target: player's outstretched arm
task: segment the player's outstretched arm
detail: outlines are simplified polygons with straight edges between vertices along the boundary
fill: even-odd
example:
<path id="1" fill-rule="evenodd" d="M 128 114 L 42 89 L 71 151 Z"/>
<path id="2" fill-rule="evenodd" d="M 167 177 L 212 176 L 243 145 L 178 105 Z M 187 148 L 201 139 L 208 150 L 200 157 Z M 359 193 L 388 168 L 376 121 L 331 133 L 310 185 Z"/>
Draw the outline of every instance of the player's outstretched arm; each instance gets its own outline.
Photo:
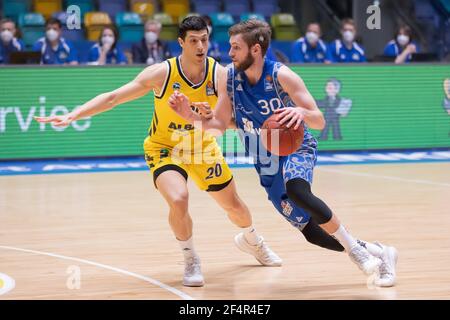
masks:
<path id="1" fill-rule="evenodd" d="M 279 82 L 285 91 L 290 97 L 297 107 L 298 108 L 289 108 L 279 109 L 274 111 L 280 115 L 280 123 L 287 123 L 288 128 L 293 125 L 296 130 L 301 123 L 301 121 L 305 121 L 309 128 L 322 130 L 325 126 L 325 120 L 322 113 L 318 107 L 314 99 L 306 87 L 303 81 L 299 76 L 286 66 L 280 68 L 278 75 Z"/>
<path id="2" fill-rule="evenodd" d="M 143 96 L 153 89 L 160 89 L 163 81 L 164 81 L 167 70 L 166 64 L 162 63 L 148 67 L 139 74 L 135 79 L 119 88 L 110 92 L 103 93 L 90 100 L 71 112 L 65 115 L 52 116 L 48 117 L 35 117 L 35 120 L 39 122 L 50 122 L 57 126 L 63 127 L 68 125 L 72 122 L 83 118 L 92 116 L 109 110 L 120 104 L 134 100 Z"/>
<path id="3" fill-rule="evenodd" d="M 230 100 L 227 94 L 226 81 L 227 83 L 227 72 L 225 68 L 221 66 L 218 66 L 218 100 L 212 115 L 205 117 L 200 115 L 192 110 L 190 101 L 185 95 L 179 92 L 175 92 L 169 99 L 169 104 L 173 110 L 187 121 L 191 123 L 196 127 L 204 131 L 208 131 L 211 135 L 219 136 L 224 133 L 232 119 L 232 109 Z"/>

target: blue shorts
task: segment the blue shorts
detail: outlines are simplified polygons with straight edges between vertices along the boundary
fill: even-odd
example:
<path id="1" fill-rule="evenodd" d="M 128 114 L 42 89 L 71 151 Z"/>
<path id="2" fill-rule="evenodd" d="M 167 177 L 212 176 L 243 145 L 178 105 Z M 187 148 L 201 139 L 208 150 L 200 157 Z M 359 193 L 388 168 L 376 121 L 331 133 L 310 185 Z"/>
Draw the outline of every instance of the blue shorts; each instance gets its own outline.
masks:
<path id="1" fill-rule="evenodd" d="M 290 180 L 300 178 L 305 180 L 312 184 L 313 174 L 313 170 L 317 161 L 317 152 L 315 146 L 311 147 L 303 147 L 295 153 L 285 157 L 280 157 L 280 165 L 277 174 L 269 177 L 261 177 L 261 182 L 267 192 L 269 200 L 272 202 L 277 211 L 295 227 L 302 230 L 310 220 L 310 215 L 304 210 L 296 206 L 288 197 L 286 193 L 286 183 Z"/>

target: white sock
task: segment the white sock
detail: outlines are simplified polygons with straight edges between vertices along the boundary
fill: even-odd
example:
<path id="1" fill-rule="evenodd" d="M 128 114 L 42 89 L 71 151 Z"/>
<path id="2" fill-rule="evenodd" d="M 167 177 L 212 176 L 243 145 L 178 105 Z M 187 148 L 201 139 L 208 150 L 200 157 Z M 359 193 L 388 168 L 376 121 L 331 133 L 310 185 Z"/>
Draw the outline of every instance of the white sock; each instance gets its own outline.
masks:
<path id="1" fill-rule="evenodd" d="M 252 225 L 250 226 L 245 228 L 241 228 L 243 229 L 244 236 L 247 241 L 250 245 L 256 245 L 258 244 L 260 240 L 260 236 L 257 233 L 253 226 Z"/>
<path id="2" fill-rule="evenodd" d="M 193 241 L 193 237 L 191 236 L 192 237 L 185 241 L 177 240 L 183 253 L 185 259 L 192 257 L 197 255 L 194 248 Z"/>
<path id="3" fill-rule="evenodd" d="M 335 233 L 331 235 L 336 238 L 345 249 L 348 253 L 349 252 L 351 248 L 358 244 L 351 234 L 347 232 L 347 231 L 342 224 L 341 224 Z"/>
<path id="4" fill-rule="evenodd" d="M 376 257 L 381 257 L 383 252 L 383 249 L 380 247 L 372 243 L 361 240 L 358 239 L 357 241 L 360 245 L 364 247 L 368 250 L 370 254 Z"/>

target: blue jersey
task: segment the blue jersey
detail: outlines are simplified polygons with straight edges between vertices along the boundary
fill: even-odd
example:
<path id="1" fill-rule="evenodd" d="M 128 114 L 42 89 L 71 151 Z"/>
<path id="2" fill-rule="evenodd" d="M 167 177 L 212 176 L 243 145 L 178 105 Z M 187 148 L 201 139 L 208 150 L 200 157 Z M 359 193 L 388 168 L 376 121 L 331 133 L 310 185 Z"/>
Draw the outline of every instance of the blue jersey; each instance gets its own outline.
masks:
<path id="1" fill-rule="evenodd" d="M 329 59 L 333 62 L 342 62 L 346 63 L 351 62 L 366 62 L 366 59 L 364 49 L 357 43 L 353 41 L 352 46 L 350 49 L 345 46 L 341 40 L 338 39 L 330 43 L 328 51 L 329 51 Z"/>
<path id="2" fill-rule="evenodd" d="M 403 48 L 394 40 L 392 40 L 385 46 L 384 51 L 384 55 L 393 57 L 397 57 L 399 55 L 403 52 L 404 48 Z M 419 52 L 419 47 L 417 43 L 413 42 L 410 43 L 413 44 L 416 46 L 416 52 Z M 411 60 L 411 54 L 409 54 L 405 61 L 406 62 L 412 61 Z"/>
<path id="3" fill-rule="evenodd" d="M 3 41 L 0 40 L 0 64 L 8 64 L 10 61 L 10 57 L 11 53 L 21 51 L 24 49 L 24 45 L 22 41 L 17 39 L 18 38 L 13 38 L 9 43 L 5 45 Z"/>
<path id="4" fill-rule="evenodd" d="M 112 50 L 109 51 L 106 55 L 106 64 L 127 64 L 128 62 L 127 58 L 123 52 L 123 51 L 116 47 Z M 90 62 L 94 62 L 98 61 L 99 57 L 100 57 L 101 49 L 100 45 L 97 43 L 93 45 L 89 51 L 88 61 Z"/>
<path id="5" fill-rule="evenodd" d="M 78 61 L 77 53 L 75 49 L 70 42 L 66 41 L 64 38 L 60 38 L 58 45 L 54 50 L 48 40 L 44 36 L 36 42 L 33 47 L 33 51 L 40 51 L 42 55 L 41 62 L 43 64 L 60 64 L 69 63 L 74 61 Z"/>
<path id="6" fill-rule="evenodd" d="M 312 173 L 316 160 L 317 142 L 304 123 L 304 140 L 302 146 L 293 154 L 281 157 L 271 154 L 260 144 L 260 131 L 263 124 L 277 109 L 295 107 L 295 105 L 278 81 L 278 71 L 283 64 L 266 59 L 261 77 L 255 85 L 250 84 L 244 72 L 237 71 L 232 64 L 228 66 L 227 90 L 232 104 L 234 118 L 241 139 L 247 154 L 253 157 L 255 167 L 259 175 L 261 185 L 265 188 L 269 198 L 280 213 L 295 226 L 302 228 L 309 220 L 309 215 L 303 210 L 295 206 L 286 196 L 285 183 L 291 179 L 300 178 L 312 183 Z"/>
<path id="7" fill-rule="evenodd" d="M 323 63 L 327 57 L 327 46 L 320 38 L 317 43 L 316 47 L 312 47 L 306 39 L 303 37 L 296 41 L 295 41 L 292 47 L 291 62 L 312 63 Z"/>

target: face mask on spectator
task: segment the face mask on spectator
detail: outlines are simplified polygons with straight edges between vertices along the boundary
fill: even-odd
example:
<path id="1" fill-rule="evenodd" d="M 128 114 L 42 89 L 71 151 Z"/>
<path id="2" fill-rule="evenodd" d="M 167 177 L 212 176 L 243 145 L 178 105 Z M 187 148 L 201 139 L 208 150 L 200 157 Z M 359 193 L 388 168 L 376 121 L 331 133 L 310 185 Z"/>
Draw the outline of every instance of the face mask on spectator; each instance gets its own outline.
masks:
<path id="1" fill-rule="evenodd" d="M 397 42 L 401 45 L 399 46 L 404 46 L 409 43 L 409 36 L 401 34 L 400 33 L 397 37 Z"/>
<path id="2" fill-rule="evenodd" d="M 306 33 L 306 37 L 307 41 L 311 44 L 315 44 L 318 41 L 319 37 L 317 33 L 313 32 L 308 32 Z"/>
<path id="3" fill-rule="evenodd" d="M 113 44 L 115 39 L 114 37 L 109 35 L 106 35 L 102 37 L 102 44 L 105 45 L 111 45 Z"/>
<path id="4" fill-rule="evenodd" d="M 344 41 L 349 43 L 352 42 L 353 42 L 354 38 L 354 33 L 351 31 L 348 30 L 343 32 L 343 37 Z"/>
<path id="5" fill-rule="evenodd" d="M 10 42 L 13 38 L 13 33 L 9 30 L 5 30 L 1 32 L 0 36 L 3 42 Z"/>
<path id="6" fill-rule="evenodd" d="M 156 33 L 151 31 L 145 33 L 145 39 L 147 43 L 152 44 L 156 42 L 158 37 Z"/>
<path id="7" fill-rule="evenodd" d="M 213 29 L 211 28 L 213 27 L 208 25 L 207 28 L 209 36 L 210 34 L 211 36 Z"/>
<path id="8" fill-rule="evenodd" d="M 53 29 L 50 29 L 46 31 L 46 35 L 48 40 L 52 42 L 53 41 L 54 41 L 58 38 L 58 34 L 59 35 L 57 31 Z"/>

